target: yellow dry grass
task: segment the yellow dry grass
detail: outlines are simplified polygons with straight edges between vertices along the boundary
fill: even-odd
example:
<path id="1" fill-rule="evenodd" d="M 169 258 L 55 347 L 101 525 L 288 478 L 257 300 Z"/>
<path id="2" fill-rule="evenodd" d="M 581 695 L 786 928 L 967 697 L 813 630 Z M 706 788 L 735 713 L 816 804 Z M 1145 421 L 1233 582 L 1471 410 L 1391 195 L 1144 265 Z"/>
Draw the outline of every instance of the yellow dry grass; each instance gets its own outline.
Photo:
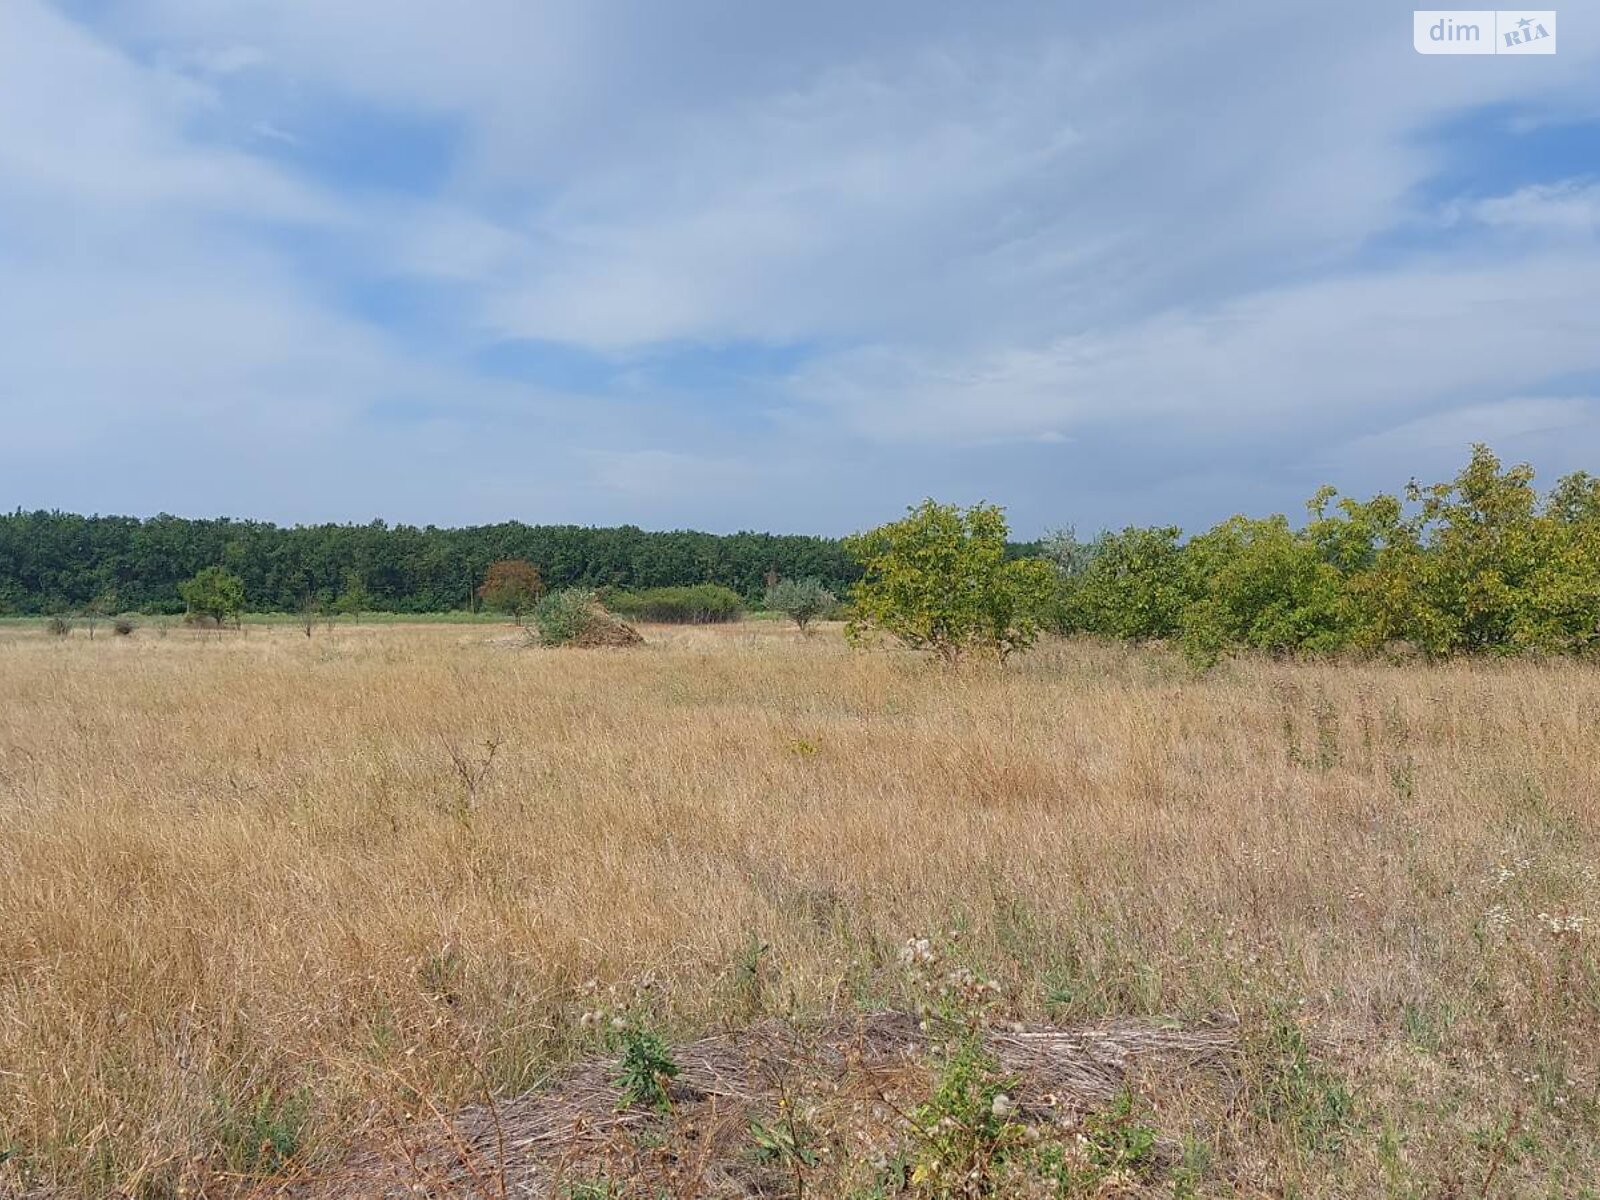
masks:
<path id="1" fill-rule="evenodd" d="M 450 1105 L 530 1088 L 592 1044 L 577 1026 L 589 982 L 658 977 L 663 1021 L 679 1036 L 781 1014 L 805 1016 L 892 1004 L 901 996 L 895 951 L 909 935 L 955 931 L 958 955 L 1004 983 L 1018 1016 L 1238 1018 L 1253 1083 L 1215 1110 L 1157 1097 L 1153 1120 L 1168 1138 L 1188 1137 L 1200 1194 L 1575 1195 L 1599 1173 L 1600 961 L 1594 924 L 1600 844 L 1600 673 L 1576 663 L 1382 667 L 1236 664 L 1199 680 L 1159 653 L 1076 643 L 1049 644 L 1005 669 L 944 673 L 905 653 L 852 654 L 832 630 L 806 639 L 771 624 L 647 632 L 638 650 L 537 651 L 477 628 L 431 626 L 204 634 L 53 640 L 32 629 L 0 630 L 0 1154 L 0 1190 L 166 1195 L 193 1179 L 268 1169 L 276 1135 L 297 1163 L 326 1161 L 399 1095 Z"/>

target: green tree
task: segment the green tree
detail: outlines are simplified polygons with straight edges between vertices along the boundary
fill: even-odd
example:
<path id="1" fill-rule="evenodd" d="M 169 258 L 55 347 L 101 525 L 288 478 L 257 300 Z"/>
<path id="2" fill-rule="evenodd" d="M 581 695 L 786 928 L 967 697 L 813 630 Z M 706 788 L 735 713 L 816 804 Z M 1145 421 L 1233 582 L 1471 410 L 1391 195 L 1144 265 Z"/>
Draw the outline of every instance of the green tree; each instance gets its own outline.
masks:
<path id="1" fill-rule="evenodd" d="M 538 569 L 531 563 L 522 559 L 503 559 L 490 564 L 478 594 L 484 602 L 513 616 L 515 623 L 521 626 L 523 614 L 531 608 L 545 589 Z"/>
<path id="2" fill-rule="evenodd" d="M 1415 538 L 1405 523 L 1401 502 L 1394 495 L 1380 494 L 1365 503 L 1348 497 L 1336 500 L 1337 489 L 1325 485 L 1306 503 L 1310 518 L 1305 531 L 1322 559 L 1347 577 L 1372 569 L 1385 548 L 1400 542 L 1411 542 Z"/>
<path id="3" fill-rule="evenodd" d="M 1347 643 L 1354 648 L 1374 649 L 1390 639 L 1411 637 L 1414 632 L 1420 545 L 1414 522 L 1406 517 L 1400 500 L 1392 494 L 1378 494 L 1366 502 L 1347 497 L 1336 500 L 1335 488 L 1323 487 L 1307 504 L 1310 517 L 1304 536 L 1316 547 L 1319 557 L 1339 573 Z"/>
<path id="4" fill-rule="evenodd" d="M 1339 570 L 1324 559 L 1314 539 L 1291 529 L 1285 516 L 1277 515 L 1260 521 L 1236 516 L 1192 540 L 1183 548 L 1183 565 L 1189 580 L 1186 591 L 1191 598 L 1179 617 L 1182 647 L 1195 665 L 1210 665 L 1226 647 L 1245 646 L 1279 654 L 1304 651 L 1330 653 L 1347 645 L 1354 625 Z"/>
<path id="5" fill-rule="evenodd" d="M 765 594 L 765 605 L 768 610 L 781 613 L 789 617 L 804 634 L 811 621 L 833 609 L 836 604 L 836 597 L 815 576 L 801 579 L 780 579 L 767 588 Z"/>
<path id="6" fill-rule="evenodd" d="M 1065 597 L 1067 627 L 1121 639 L 1142 640 L 1171 638 L 1178 634 L 1183 611 L 1191 599 L 1191 578 L 1184 565 L 1181 532 L 1177 527 L 1145 528 L 1128 527 L 1121 532 L 1102 534 L 1094 543 L 1086 565 Z"/>
<path id="7" fill-rule="evenodd" d="M 239 577 L 221 567 L 214 566 L 201 569 L 190 579 L 179 586 L 179 593 L 191 614 L 212 618 L 219 626 L 229 620 L 238 621 L 243 610 L 245 601 L 244 585 Z"/>
<path id="8" fill-rule="evenodd" d="M 1399 529 L 1360 588 L 1381 598 L 1385 619 L 1394 625 L 1394 633 L 1420 645 L 1430 656 L 1513 647 L 1529 581 L 1538 568 L 1542 551 L 1532 468 L 1524 464 L 1505 469 L 1486 446 L 1474 445 L 1470 461 L 1455 479 L 1425 487 L 1413 482 L 1406 492 L 1416 511 Z"/>
<path id="9" fill-rule="evenodd" d="M 157 612 L 182 612 L 176 587 L 205 566 L 220 565 L 241 577 L 253 609 L 296 613 L 306 588 L 338 594 L 349 571 L 359 571 L 369 595 L 356 610 L 433 611 L 475 604 L 487 564 L 508 558 L 537 563 L 547 586 L 638 589 L 713 584 L 733 589 L 741 598 L 761 595 L 769 569 L 784 577 L 816 576 L 838 594 L 860 574 L 837 539 L 752 533 L 717 535 L 687 531 L 648 532 L 631 526 L 603 529 L 506 523 L 455 529 L 368 524 L 280 527 L 264 522 L 223 519 L 193 520 L 163 515 L 147 519 L 17 511 L 0 514 L 0 603 L 19 613 L 41 614 L 54 607 L 73 612 L 114 584 L 124 608 Z"/>
<path id="10" fill-rule="evenodd" d="M 1582 470 L 1561 478 L 1552 490 L 1545 507 L 1546 514 L 1562 524 L 1600 524 L 1600 479 Z"/>
<path id="11" fill-rule="evenodd" d="M 1511 641 L 1516 648 L 1556 652 L 1582 651 L 1600 645 L 1600 519 L 1568 522 L 1547 513 L 1536 520 L 1537 563 L 1523 582 L 1511 629 Z"/>
<path id="12" fill-rule="evenodd" d="M 336 602 L 338 611 L 357 620 L 373 605 L 364 575 L 353 567 L 345 572 L 344 587 Z"/>
<path id="13" fill-rule="evenodd" d="M 1513 640 L 1518 646 L 1550 651 L 1578 651 L 1600 645 L 1600 480 L 1582 471 L 1559 480 L 1534 522 L 1535 564 L 1525 580 L 1513 629 Z"/>
<path id="14" fill-rule="evenodd" d="M 1007 559 L 1007 525 L 1001 507 L 980 504 L 964 510 L 928 500 L 911 509 L 904 519 L 846 539 L 846 547 L 863 568 L 863 577 L 853 591 L 852 637 L 860 637 L 868 628 L 884 631 L 910 647 L 929 649 L 952 664 L 971 651 L 1002 657 L 1031 645 L 1052 612 L 1056 588 L 1055 570 L 1039 559 Z"/>

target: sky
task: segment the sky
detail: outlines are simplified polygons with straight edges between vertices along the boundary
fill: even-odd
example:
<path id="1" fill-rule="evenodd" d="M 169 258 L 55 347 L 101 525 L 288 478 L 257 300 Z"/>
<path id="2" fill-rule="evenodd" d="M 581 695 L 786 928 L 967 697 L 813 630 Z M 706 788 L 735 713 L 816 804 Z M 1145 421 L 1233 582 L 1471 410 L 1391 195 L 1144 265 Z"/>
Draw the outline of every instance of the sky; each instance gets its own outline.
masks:
<path id="1" fill-rule="evenodd" d="M 1173 523 L 1195 531 L 1237 512 L 1294 514 L 1323 482 L 1361 496 L 1455 473 L 1476 440 L 1553 478 L 1600 461 L 1600 4 L 1560 9 L 1556 55 L 1422 57 L 1412 47 L 1412 9 L 1374 2 L 1025 3 L 528 0 L 0 0 L 0 508 L 454 525 L 505 520 L 840 534 L 891 519 L 920 498 L 1005 504 L 1016 535 Z"/>

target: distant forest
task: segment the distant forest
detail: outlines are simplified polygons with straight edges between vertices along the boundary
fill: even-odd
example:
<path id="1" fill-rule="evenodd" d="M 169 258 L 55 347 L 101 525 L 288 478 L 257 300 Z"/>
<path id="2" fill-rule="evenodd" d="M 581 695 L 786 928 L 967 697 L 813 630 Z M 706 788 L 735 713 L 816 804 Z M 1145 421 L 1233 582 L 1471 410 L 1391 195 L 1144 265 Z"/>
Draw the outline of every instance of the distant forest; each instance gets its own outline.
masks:
<path id="1" fill-rule="evenodd" d="M 1033 589 L 1026 624 L 1128 641 L 1175 643 L 1199 667 L 1241 648 L 1279 655 L 1418 652 L 1433 659 L 1460 653 L 1600 653 L 1600 477 L 1574 471 L 1541 494 L 1529 464 L 1505 465 L 1481 444 L 1454 479 L 1357 500 L 1323 487 L 1310 499 L 1306 521 L 1236 516 L 1191 537 L 1175 526 L 1125 529 L 1081 541 L 1067 528 L 1028 544 L 1004 543 L 1003 555 L 1037 557 L 1053 566 L 1052 586 Z M 634 590 L 716 583 L 760 604 L 769 577 L 816 578 L 842 599 L 862 573 L 850 551 L 871 544 L 807 536 L 504 524 L 457 529 L 370 524 L 283 527 L 251 521 L 105 517 L 21 511 L 0 518 L 0 612 L 35 614 L 185 611 L 178 586 L 208 567 L 237 577 L 248 611 L 437 612 L 471 607 L 491 562 L 526 559 L 545 587 Z M 974 614 L 1005 625 L 1018 615 L 1018 596 L 981 587 L 988 559 L 1007 532 L 1002 516 L 930 503 L 875 533 L 900 538 L 899 556 L 866 552 L 896 573 L 889 591 L 896 606 L 915 608 L 911 640 Z M 979 545 L 971 524 L 982 515 L 991 529 L 988 546 Z"/>
<path id="2" fill-rule="evenodd" d="M 70 611 L 106 598 L 122 611 L 182 612 L 177 586 L 204 567 L 223 566 L 243 580 L 248 608 L 254 611 L 293 611 L 307 594 L 337 596 L 357 581 L 372 611 L 433 612 L 468 608 L 490 562 L 523 558 L 535 564 L 547 586 L 640 588 L 710 582 L 728 586 L 748 598 L 760 597 L 769 572 L 786 577 L 816 576 L 840 593 L 860 572 L 835 538 L 743 532 L 721 535 L 689 531 L 649 532 L 632 526 L 597 528 L 506 523 L 452 529 L 383 523 L 283 527 L 267 522 L 227 519 L 141 518 L 19 511 L 0 516 L 0 613 L 31 614 Z"/>

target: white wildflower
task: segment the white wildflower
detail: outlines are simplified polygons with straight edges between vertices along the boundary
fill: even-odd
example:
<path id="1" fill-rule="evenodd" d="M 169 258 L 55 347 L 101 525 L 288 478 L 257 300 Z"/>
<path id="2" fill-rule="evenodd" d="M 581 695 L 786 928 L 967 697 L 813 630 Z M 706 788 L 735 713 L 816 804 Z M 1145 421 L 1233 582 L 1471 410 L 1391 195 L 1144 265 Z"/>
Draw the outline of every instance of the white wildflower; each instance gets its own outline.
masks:
<path id="1" fill-rule="evenodd" d="M 1552 935 L 1571 934 L 1580 934 L 1588 923 L 1588 918 L 1578 914 L 1552 914 L 1540 911 L 1536 918 Z"/>

